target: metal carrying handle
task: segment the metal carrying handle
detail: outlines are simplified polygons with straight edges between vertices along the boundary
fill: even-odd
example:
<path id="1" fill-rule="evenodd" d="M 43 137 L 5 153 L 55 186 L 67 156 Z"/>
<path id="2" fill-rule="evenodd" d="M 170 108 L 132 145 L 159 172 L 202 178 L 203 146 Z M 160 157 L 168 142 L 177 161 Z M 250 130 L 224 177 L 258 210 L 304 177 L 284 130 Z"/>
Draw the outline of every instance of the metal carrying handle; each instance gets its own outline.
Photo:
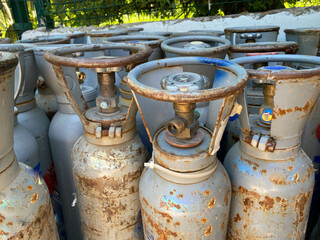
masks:
<path id="1" fill-rule="evenodd" d="M 206 55 L 211 55 L 225 51 L 226 51 L 230 48 L 231 44 L 229 40 L 223 38 L 211 36 L 182 36 L 180 37 L 176 37 L 169 39 L 166 40 L 161 43 L 161 47 L 163 51 L 179 55 L 188 56 L 195 56 L 199 55 L 200 52 L 201 56 Z M 219 43 L 223 44 L 220 46 L 216 46 L 199 50 L 200 49 L 187 49 L 176 47 L 170 46 L 170 45 L 181 42 L 187 42 L 190 41 L 201 41 L 215 43 Z"/>
<path id="2" fill-rule="evenodd" d="M 67 46 L 67 47 L 59 48 L 46 52 L 44 56 L 46 60 L 52 64 L 56 74 L 59 82 L 63 90 L 66 95 L 68 100 L 79 117 L 83 125 L 88 125 L 89 122 L 84 115 L 84 112 L 89 108 L 82 97 L 75 99 L 71 91 L 68 86 L 67 82 L 63 73 L 62 66 L 78 68 L 109 68 L 125 66 L 135 66 L 135 64 L 146 61 L 152 52 L 151 48 L 149 46 L 140 44 L 120 43 L 110 43 L 108 44 L 86 45 Z M 69 56 L 77 52 L 96 51 L 109 50 L 112 49 L 122 49 L 135 52 L 129 56 L 114 58 L 74 58 Z M 63 55 L 69 55 L 67 57 Z"/>
<path id="3" fill-rule="evenodd" d="M 232 53 L 252 53 L 271 52 L 284 52 L 287 54 L 293 54 L 297 52 L 298 50 L 298 43 L 296 42 L 258 42 L 256 43 L 248 43 L 233 45 L 231 46 L 229 51 Z"/>
<path id="4" fill-rule="evenodd" d="M 16 101 L 22 89 L 23 84 L 24 86 L 25 76 L 25 65 L 24 52 L 22 52 L 22 54 L 17 53 L 19 61 L 18 65 L 19 73 L 18 86 L 17 84 L 16 92 L 14 94 L 14 103 L 16 103 Z"/>
<path id="5" fill-rule="evenodd" d="M 191 103 L 206 102 L 227 97 L 241 91 L 246 85 L 248 81 L 246 71 L 240 66 L 229 61 L 203 57 L 178 57 L 176 58 L 164 59 L 145 63 L 138 66 L 129 72 L 127 81 L 131 89 L 135 92 L 145 97 L 156 100 L 168 102 Z M 234 73 L 238 77 L 237 80 L 228 86 L 224 86 L 220 87 L 195 91 L 189 92 L 173 92 L 148 86 L 141 83 L 137 80 L 143 73 L 158 69 L 183 65 L 187 65 L 189 64 L 212 65 L 221 70 Z"/>
<path id="6" fill-rule="evenodd" d="M 129 42 L 131 41 L 135 43 L 139 43 L 139 41 L 143 42 L 140 44 L 146 44 L 151 47 L 154 48 L 160 46 L 160 45 L 163 41 L 167 39 L 167 37 L 156 35 L 150 35 L 136 34 L 134 35 L 124 35 L 114 36 L 107 38 L 103 41 L 103 43 L 116 42 Z"/>
<path id="7" fill-rule="evenodd" d="M 219 149 L 219 142 L 229 117 L 234 112 L 238 112 L 242 109 L 236 104 L 234 104 L 237 94 L 242 91 L 248 82 L 247 73 L 243 68 L 228 61 L 210 58 L 198 57 L 178 57 L 149 62 L 142 64 L 133 69 L 128 75 L 128 84 L 130 87 L 143 121 L 150 140 L 152 142 L 152 135 L 144 116 L 137 97 L 137 94 L 147 98 L 166 102 L 181 103 L 190 103 L 209 102 L 214 100 L 223 99 L 223 105 L 221 106 L 219 116 L 216 122 L 212 128 L 213 132 L 209 150 L 209 153 L 212 154 Z M 188 92 L 173 92 L 145 85 L 138 80 L 143 79 L 143 74 L 158 70 L 183 67 L 185 65 L 212 65 L 223 72 L 222 76 L 229 80 L 224 83 L 228 86 L 223 85 L 218 87 Z M 234 78 L 232 80 L 227 77 L 228 74 Z M 152 78 L 154 86 L 154 79 Z"/>
<path id="8" fill-rule="evenodd" d="M 287 62 L 306 63 L 311 64 L 320 65 L 320 59 L 319 57 L 303 55 L 287 55 L 281 54 L 283 55 L 265 55 L 255 56 L 236 58 L 231 60 L 231 62 L 236 63 L 242 65 L 253 63 L 272 62 Z M 313 69 L 300 70 L 290 71 L 278 71 L 274 72 L 270 70 L 262 70 L 248 69 L 246 70 L 249 76 L 249 79 L 256 79 L 261 81 L 265 80 L 266 81 L 274 81 L 274 79 L 280 80 L 287 79 L 290 75 L 290 79 L 299 79 L 303 78 L 311 73 L 316 73 L 320 75 L 320 68 L 315 68 Z M 268 74 L 265 73 L 268 72 Z"/>

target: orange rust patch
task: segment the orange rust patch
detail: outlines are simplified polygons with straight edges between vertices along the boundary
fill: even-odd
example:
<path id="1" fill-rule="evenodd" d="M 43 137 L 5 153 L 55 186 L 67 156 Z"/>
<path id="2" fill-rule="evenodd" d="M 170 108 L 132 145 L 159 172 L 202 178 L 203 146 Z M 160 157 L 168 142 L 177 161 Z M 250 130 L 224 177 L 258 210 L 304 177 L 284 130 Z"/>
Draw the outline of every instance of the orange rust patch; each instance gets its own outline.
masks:
<path id="1" fill-rule="evenodd" d="M 293 166 L 289 166 L 288 165 L 287 170 L 292 171 L 293 170 Z"/>
<path id="2" fill-rule="evenodd" d="M 237 222 L 241 220 L 241 218 L 238 212 L 236 215 L 236 217 L 234 217 L 234 222 Z"/>
<path id="3" fill-rule="evenodd" d="M 204 195 L 208 196 L 211 192 L 210 190 L 206 190 L 204 193 Z"/>
<path id="4" fill-rule="evenodd" d="M 215 204 L 216 200 L 215 202 L 215 198 L 212 198 L 209 203 L 208 206 L 209 208 L 213 208 Z"/>
<path id="5" fill-rule="evenodd" d="M 142 199 L 145 204 L 149 207 L 150 207 L 146 199 L 143 197 L 143 199 Z"/>
<path id="6" fill-rule="evenodd" d="M 225 197 L 224 200 L 226 206 L 228 206 L 228 203 L 229 199 L 228 199 L 230 192 L 230 190 L 227 191 L 229 192 L 227 192 Z"/>
<path id="7" fill-rule="evenodd" d="M 207 221 L 207 218 L 202 218 L 201 221 L 204 225 Z"/>
<path id="8" fill-rule="evenodd" d="M 266 169 L 262 169 L 260 172 L 261 174 L 266 173 Z"/>
<path id="9" fill-rule="evenodd" d="M 0 230 L 0 237 L 1 235 L 8 236 L 9 234 L 9 233 L 2 230 Z"/>
<path id="10" fill-rule="evenodd" d="M 30 200 L 30 202 L 34 204 L 37 200 L 38 198 L 38 193 L 37 193 L 33 194 L 33 195 Z"/>
<path id="11" fill-rule="evenodd" d="M 167 218 L 167 222 L 169 222 L 167 223 L 172 222 L 170 221 L 174 219 L 168 214 L 163 212 L 161 212 L 154 208 L 155 209 L 153 209 L 155 213 L 160 215 L 161 217 L 166 218 Z"/>
<path id="12" fill-rule="evenodd" d="M 280 197 L 276 197 L 276 201 L 279 202 L 281 201 L 281 198 Z"/>
<path id="13" fill-rule="evenodd" d="M 259 166 L 260 165 L 250 160 L 243 158 L 245 157 L 240 156 L 241 160 L 247 162 L 249 165 L 253 165 L 253 169 L 256 170 Z"/>
<path id="14" fill-rule="evenodd" d="M 254 205 L 253 200 L 252 200 L 249 198 L 245 198 L 243 201 L 244 206 L 248 208 L 249 208 Z"/>
<path id="15" fill-rule="evenodd" d="M 221 225 L 221 230 L 223 230 L 225 225 L 225 221 L 223 221 Z"/>
<path id="16" fill-rule="evenodd" d="M 183 194 L 179 194 L 177 197 L 179 200 L 179 198 L 183 198 Z"/>
<path id="17" fill-rule="evenodd" d="M 174 225 L 176 226 L 180 226 L 180 222 L 175 222 Z"/>
<path id="18" fill-rule="evenodd" d="M 32 185 L 28 185 L 26 189 L 30 191 L 34 188 L 33 187 Z"/>
<path id="19" fill-rule="evenodd" d="M 154 229 L 159 237 L 158 239 L 161 240 L 166 240 L 171 239 L 170 236 L 177 237 L 178 235 L 177 233 L 172 231 L 167 228 L 163 229 L 161 229 L 161 225 L 158 223 L 154 222 L 150 215 L 148 215 L 144 210 L 143 213 L 145 215 L 147 222 L 147 223 L 150 227 Z"/>
<path id="20" fill-rule="evenodd" d="M 265 196 L 264 199 L 264 201 L 259 201 L 259 204 L 265 208 L 265 209 L 270 210 L 272 208 L 273 208 L 274 203 L 274 199 L 270 198 L 269 196 Z"/>
<path id="21" fill-rule="evenodd" d="M 3 223 L 5 219 L 5 217 L 4 216 L 0 214 L 0 223 Z"/>
<path id="22" fill-rule="evenodd" d="M 175 208 L 179 210 L 182 208 L 180 204 L 176 204 L 169 199 L 168 202 L 166 202 L 162 200 L 160 202 L 160 208 L 164 208 L 168 210 L 171 208 Z"/>
<path id="23" fill-rule="evenodd" d="M 240 194 L 244 194 L 249 196 L 251 197 L 258 198 L 259 200 L 260 196 L 257 192 L 253 191 L 250 191 L 245 188 L 241 186 L 238 186 L 238 191 Z"/>
<path id="24" fill-rule="evenodd" d="M 168 193 L 170 193 L 170 195 L 174 195 L 176 192 L 176 190 L 174 189 Z"/>
<path id="25" fill-rule="evenodd" d="M 270 181 L 277 185 L 285 185 L 289 184 L 285 181 L 286 180 L 277 176 L 274 176 L 270 178 Z"/>
<path id="26" fill-rule="evenodd" d="M 213 229 L 212 226 L 210 226 L 206 229 L 205 233 L 205 237 L 206 235 L 207 237 L 211 235 L 209 234 L 211 234 Z"/>
<path id="27" fill-rule="evenodd" d="M 13 224 L 13 222 L 7 222 L 6 225 L 8 226 L 12 226 Z"/>
<path id="28" fill-rule="evenodd" d="M 294 206 L 296 214 L 297 214 L 297 220 L 292 224 L 296 225 L 302 222 L 305 218 L 305 208 L 310 198 L 311 192 L 314 190 L 312 190 L 307 193 L 302 193 L 297 196 L 297 200 L 295 202 L 295 206 Z M 308 212 L 308 209 L 307 210 Z"/>

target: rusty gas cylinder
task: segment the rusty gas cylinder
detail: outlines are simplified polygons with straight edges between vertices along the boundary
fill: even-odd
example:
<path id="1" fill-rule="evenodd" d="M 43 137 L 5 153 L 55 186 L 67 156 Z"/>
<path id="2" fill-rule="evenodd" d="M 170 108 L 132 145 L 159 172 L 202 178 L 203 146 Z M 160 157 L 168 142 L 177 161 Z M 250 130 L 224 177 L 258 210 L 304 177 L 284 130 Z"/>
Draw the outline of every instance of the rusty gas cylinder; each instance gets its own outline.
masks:
<path id="1" fill-rule="evenodd" d="M 151 48 L 145 45 L 125 43 L 109 43 L 111 44 L 74 46 L 56 49 L 45 53 L 45 59 L 52 64 L 60 84 L 70 103 L 82 122 L 84 133 L 75 144 L 72 151 L 73 169 L 75 184 L 78 193 L 77 198 L 80 213 L 82 230 L 84 239 L 143 239 L 138 192 L 138 186 L 143 164 L 146 159 L 145 150 L 135 128 L 135 119 L 137 108 L 133 100 L 129 107 L 122 107 L 118 105 L 118 97 L 115 85 L 115 73 L 119 71 L 124 67 L 130 67 L 145 61 L 151 53 Z M 66 67 L 87 68 L 97 72 L 100 89 L 100 94 L 96 100 L 96 107 L 88 108 L 81 97 L 75 94 L 69 89 L 62 68 Z M 94 59 L 65 57 L 75 52 L 98 51 L 106 51 L 114 49 L 125 49 L 136 53 L 123 57 L 117 57 L 107 56 Z"/>
<path id="2" fill-rule="evenodd" d="M 272 67 L 265 67 L 257 70 L 248 69 L 249 78 L 262 83 L 266 86 L 264 93 L 264 103 L 261 107 L 259 115 L 248 115 L 244 94 L 239 95 L 238 101 L 245 109 L 239 116 L 241 130 L 240 141 L 231 148 L 223 162 L 231 179 L 232 189 L 232 200 L 228 233 L 228 239 L 290 239 L 294 240 L 305 238 L 306 229 L 315 179 L 312 161 L 301 149 L 300 145 L 302 132 L 306 122 L 319 96 L 320 68 L 307 70 L 285 69 L 281 71 Z M 271 62 L 286 62 L 320 64 L 320 58 L 301 55 L 271 55 L 267 56 L 255 56 L 235 59 L 234 62 L 241 64 Z"/>
<path id="3" fill-rule="evenodd" d="M 234 45 L 230 47 L 229 54 L 229 58 L 235 59 L 239 57 L 248 56 L 276 55 L 281 54 L 295 54 L 298 50 L 298 44 L 295 42 L 258 42 L 256 43 L 249 43 Z M 221 150 L 219 152 L 219 158 L 223 160 L 230 149 L 235 143 L 239 141 L 240 129 L 240 124 L 237 115 L 230 119 L 226 128 L 222 142 L 223 142 Z M 248 114 L 258 114 L 260 107 L 263 102 L 263 85 L 258 83 L 255 81 L 250 81 L 245 89 L 247 102 L 248 106 Z M 248 64 L 244 67 L 249 68 L 257 68 L 268 65 L 268 63 L 261 62 L 263 63 Z M 277 66 L 278 70 L 282 70 L 286 67 L 281 66 Z M 277 64 L 276 62 L 271 64 Z"/>
<path id="4" fill-rule="evenodd" d="M 224 30 L 226 39 L 230 40 L 231 44 L 234 45 L 244 43 L 265 42 L 273 41 L 277 41 L 277 39 L 280 27 L 279 26 L 275 26 L 269 25 L 271 26 L 249 26 L 233 27 L 225 28 Z"/>
<path id="5" fill-rule="evenodd" d="M 132 91 L 151 141 L 153 145 L 153 153 L 142 174 L 139 186 L 140 201 L 145 239 L 225 239 L 226 235 L 230 201 L 231 188 L 228 176 L 222 165 L 216 157 L 216 153 L 219 148 L 221 137 L 230 114 L 234 112 L 235 101 L 237 93 L 243 89 L 247 81 L 247 75 L 242 67 L 223 60 L 199 57 L 180 57 L 148 62 L 140 65 L 129 72 L 128 77 L 128 83 Z M 218 119 L 211 119 L 215 126 L 214 131 L 199 125 L 198 114 L 194 112 L 197 102 L 213 101 L 218 99 L 222 101 Z M 194 66 L 197 65 L 206 65 L 212 68 L 217 68 L 225 74 L 225 82 L 221 83 L 220 88 L 211 87 L 206 89 L 209 79 L 197 73 L 184 71 L 184 66 Z"/>
<path id="6" fill-rule="evenodd" d="M 58 234 L 55 224 L 53 212 L 47 187 L 37 173 L 23 163 L 18 163 L 16 156 L 13 150 L 13 107 L 14 71 L 18 62 L 17 57 L 13 54 L 5 52 L 0 52 L 0 87 L 2 90 L 0 97 L 1 104 L 0 109 L 0 120 L 1 124 L 0 139 L 0 234 L 1 239 L 20 239 L 25 240 L 33 239 L 58 240 Z"/>

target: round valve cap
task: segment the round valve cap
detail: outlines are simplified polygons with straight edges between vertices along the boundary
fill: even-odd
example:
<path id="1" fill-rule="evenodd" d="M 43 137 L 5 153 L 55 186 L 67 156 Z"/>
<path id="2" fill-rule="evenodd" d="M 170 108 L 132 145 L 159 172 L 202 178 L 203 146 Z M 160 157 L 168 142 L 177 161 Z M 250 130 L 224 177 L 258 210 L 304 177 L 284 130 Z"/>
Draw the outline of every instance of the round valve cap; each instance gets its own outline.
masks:
<path id="1" fill-rule="evenodd" d="M 180 73 L 176 73 L 165 77 L 161 80 L 161 85 L 163 89 L 175 92 L 179 91 L 182 92 L 190 92 L 199 90 L 206 89 L 209 87 L 210 82 L 208 78 L 206 76 L 194 73 L 188 72 L 184 72 Z"/>
<path id="2" fill-rule="evenodd" d="M 184 48 L 187 49 L 202 49 L 209 48 L 212 46 L 206 43 L 201 41 L 193 41 L 191 42 L 190 42 L 184 45 Z"/>

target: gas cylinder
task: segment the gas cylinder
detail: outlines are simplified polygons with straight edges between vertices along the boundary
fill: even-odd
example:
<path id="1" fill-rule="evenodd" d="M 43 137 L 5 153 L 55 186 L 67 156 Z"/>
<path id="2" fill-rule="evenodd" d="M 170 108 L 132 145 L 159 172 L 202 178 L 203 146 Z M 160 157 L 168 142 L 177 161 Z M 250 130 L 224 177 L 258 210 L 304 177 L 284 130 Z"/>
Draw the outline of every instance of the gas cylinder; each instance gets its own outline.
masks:
<path id="1" fill-rule="evenodd" d="M 317 222 L 317 218 L 320 213 L 320 208 L 319 204 L 320 196 L 320 175 L 319 171 L 320 159 L 320 101 L 319 99 L 313 110 L 310 117 L 307 122 L 302 136 L 301 145 L 302 148 L 311 159 L 313 162 L 315 169 L 315 179 L 316 179 L 312 201 L 310 214 L 307 231 L 307 238 Z M 320 28 L 298 28 L 294 29 L 297 39 L 299 46 L 299 54 L 310 55 L 314 56 L 319 55 L 320 47 Z M 300 63 L 295 66 L 299 69 L 307 69 L 315 67 L 314 64 Z"/>
<path id="2" fill-rule="evenodd" d="M 314 56 L 319 55 L 320 49 L 319 44 L 320 46 L 320 28 L 295 28 L 294 31 L 297 37 L 297 39 L 299 46 L 299 54 L 309 55 L 313 55 Z"/>
<path id="3" fill-rule="evenodd" d="M 224 59 L 231 45 L 230 41 L 219 37 L 209 36 L 188 36 L 176 37 L 166 40 L 162 42 L 161 47 L 165 54 L 167 58 L 179 56 L 205 56 L 213 58 L 219 58 Z M 192 65 L 194 66 L 185 67 L 185 71 L 191 71 L 208 76 L 210 80 L 210 84 L 205 88 L 209 88 L 212 86 L 215 73 L 212 69 L 199 65 L 200 66 Z M 200 124 L 205 125 L 207 117 L 208 107 L 209 102 L 205 102 L 201 103 L 197 103 L 196 111 L 200 114 L 199 120 Z M 205 67 L 209 72 L 203 72 Z"/>
<path id="4" fill-rule="evenodd" d="M 99 30 L 94 30 L 86 34 L 90 37 L 88 38 L 90 38 L 88 43 L 94 44 L 103 43 L 106 39 L 110 37 L 122 35 L 126 35 L 128 32 L 129 31 L 125 28 L 122 28 L 120 29 Z"/>
<path id="5" fill-rule="evenodd" d="M 286 41 L 292 41 L 297 42 L 297 37 L 295 32 L 294 29 L 284 29 L 285 37 Z"/>
<path id="6" fill-rule="evenodd" d="M 166 37 L 158 35 L 142 35 L 136 34 L 134 35 L 126 35 L 116 36 L 110 37 L 105 39 L 105 42 L 129 42 L 134 43 L 145 44 L 151 47 L 152 49 L 152 53 L 150 57 L 149 56 L 149 61 L 150 61 L 163 58 L 163 54 L 160 45 L 166 38 Z"/>
<path id="7" fill-rule="evenodd" d="M 82 125 L 79 118 L 75 113 L 63 91 L 59 84 L 52 65 L 44 59 L 44 53 L 47 51 L 68 45 L 55 44 L 57 45 L 49 45 L 34 47 L 34 52 L 37 64 L 41 74 L 45 79 L 46 83 L 54 93 L 58 104 L 58 110 L 52 119 L 49 129 L 49 138 L 58 185 L 58 189 L 57 190 L 60 204 L 56 204 L 56 208 L 61 209 L 62 207 L 63 218 L 63 222 L 68 239 L 81 239 L 80 219 L 78 209 L 76 205 L 72 203 L 75 198 L 75 190 L 71 165 L 71 151 L 74 144 L 79 137 L 83 134 L 82 129 Z M 75 68 L 64 68 L 64 72 L 69 86 L 75 95 L 81 96 L 81 91 Z M 84 96 L 89 97 L 89 100 L 95 99 L 95 94 L 96 90 L 88 86 L 84 87 Z"/>
<path id="8" fill-rule="evenodd" d="M 52 91 L 46 84 L 43 80 L 44 79 L 40 78 L 38 84 L 37 82 L 37 87 L 36 102 L 39 108 L 43 110 L 47 115 L 50 120 L 51 120 L 53 116 L 56 112 L 58 110 L 58 106 L 55 98 Z M 17 43 L 26 44 L 42 45 L 55 44 L 69 44 L 71 39 L 67 36 L 59 35 L 55 35 L 57 36 L 39 36 L 34 38 L 28 39 L 24 39 L 17 41 Z M 37 67 L 35 66 L 37 65 L 30 66 L 34 68 Z"/>
<path id="9" fill-rule="evenodd" d="M 229 115 L 233 115 L 238 106 L 235 102 L 237 93 L 242 90 L 247 82 L 247 76 L 245 70 L 238 65 L 227 61 L 201 57 L 180 57 L 148 62 L 140 65 L 129 72 L 128 77 L 128 82 L 141 115 L 144 120 L 145 126 L 153 144 L 153 154 L 142 174 L 139 186 L 139 193 L 145 239 L 225 239 L 227 230 L 231 191 L 230 180 L 223 167 L 216 157 L 216 153 L 219 147 L 222 134 Z M 218 119 L 213 119 L 209 109 L 208 117 L 214 126 L 214 132 L 205 127 L 199 126 L 198 115 L 194 110 L 197 102 L 211 101 L 214 100 L 221 100 L 221 107 L 216 110 L 220 113 Z M 206 65 L 212 69 L 217 68 L 223 73 L 224 78 L 219 79 L 219 87 L 214 86 L 208 89 L 204 88 L 209 82 L 208 78 L 196 73 L 184 71 L 184 67 L 190 65 Z"/>
<path id="10" fill-rule="evenodd" d="M 38 45 L 58 44 L 69 44 L 70 42 L 70 38 L 67 36 L 60 35 L 56 35 L 50 36 L 47 35 L 43 36 L 38 36 L 34 38 L 18 40 L 16 43 L 20 43 L 22 44 L 26 43 L 30 43 Z"/>
<path id="11" fill-rule="evenodd" d="M 40 166 L 39 164 L 40 162 L 38 145 L 36 140 L 34 136 L 24 127 L 20 124 L 18 123 L 17 116 L 19 113 L 18 114 L 18 110 L 15 106 L 14 115 L 14 150 L 18 161 L 23 163 L 29 166 L 35 170 L 39 172 L 40 170 L 41 169 L 36 169 Z"/>
<path id="12" fill-rule="evenodd" d="M 242 26 L 240 27 L 235 27 L 225 28 L 224 30 L 226 39 L 230 41 L 232 45 L 243 43 L 264 42 L 277 41 L 277 39 L 280 27 L 278 26 Z"/>
<path id="13" fill-rule="evenodd" d="M 39 150 L 39 154 L 40 164 L 36 167 L 40 170 L 41 176 L 49 173 L 49 168 L 51 167 L 52 161 L 51 153 L 48 136 L 48 131 L 50 122 L 46 115 L 41 109 L 36 106 L 36 102 L 34 98 L 34 90 L 36 82 L 38 78 L 38 69 L 36 64 L 34 55 L 33 50 L 29 48 L 24 53 L 24 66 L 25 64 L 24 83 L 21 92 L 17 99 L 17 107 L 19 111 L 18 117 L 18 122 L 28 130 L 36 139 L 38 146 Z M 48 176 L 43 178 L 47 178 Z"/>
<path id="14" fill-rule="evenodd" d="M 45 53 L 45 59 L 52 64 L 60 84 L 74 110 L 82 122 L 84 133 L 75 144 L 72 151 L 73 171 L 74 179 L 77 192 L 77 201 L 79 208 L 84 239 L 143 239 L 138 193 L 138 185 L 144 162 L 146 159 L 144 147 L 135 129 L 135 117 L 137 108 L 133 101 L 129 108 L 119 107 L 115 86 L 115 72 L 119 71 L 124 67 L 130 67 L 146 60 L 151 53 L 151 48 L 145 45 L 124 43 L 109 43 L 111 44 L 73 46 L 51 50 Z M 89 68 L 97 72 L 100 89 L 100 94 L 96 100 L 96 107 L 89 108 L 82 99 L 72 92 L 67 83 L 67 77 L 63 73 L 63 66 L 78 68 Z M 105 51 L 110 49 L 126 49 L 135 53 L 125 57 L 109 57 L 93 59 L 81 58 L 74 59 L 69 57 L 72 53 L 99 50 Z"/>
<path id="15" fill-rule="evenodd" d="M 0 86 L 3 91 L 0 96 L 1 105 L 0 106 L 0 120 L 1 124 L 0 145 L 0 193 L 1 197 L 0 206 L 0 235 L 1 239 L 14 239 L 25 240 L 29 239 L 58 240 L 58 236 L 48 191 L 43 181 L 36 172 L 29 167 L 22 163 L 18 163 L 16 156 L 13 150 L 13 108 L 14 70 L 18 62 L 17 57 L 13 54 L 6 52 L 1 52 L 0 64 L 1 68 L 0 72 L 1 76 Z"/>
<path id="16" fill-rule="evenodd" d="M 141 35 L 138 33 L 133 35 L 126 35 L 111 37 L 106 39 L 106 42 L 132 42 L 142 44 L 146 44 L 152 48 L 152 53 L 147 60 L 150 61 L 163 58 L 163 53 L 160 46 L 163 41 L 168 38 L 158 35 Z M 126 81 L 127 71 L 121 71 L 117 73 L 117 74 L 121 81 L 116 81 L 121 84 L 118 86 L 120 94 L 119 103 L 125 105 L 129 106 L 132 99 L 132 95 L 130 89 L 127 85 Z M 143 143 L 146 147 L 149 153 L 153 152 L 152 151 L 152 144 L 150 143 L 148 135 L 143 125 L 143 121 L 139 113 L 136 116 L 136 127 L 140 137 Z M 112 56 L 123 56 L 124 52 L 121 53 L 120 51 L 110 50 L 109 53 Z M 125 54 L 129 54 L 126 50 Z"/>
<path id="17" fill-rule="evenodd" d="M 209 36 L 220 37 L 225 34 L 224 33 L 223 31 L 215 30 L 190 30 L 192 31 L 184 32 L 178 32 L 172 33 L 170 37 L 172 38 L 186 36 Z"/>
<path id="18" fill-rule="evenodd" d="M 239 117 L 241 129 L 240 141 L 231 148 L 223 162 L 231 179 L 232 189 L 232 200 L 229 223 L 228 239 L 304 239 L 307 225 L 315 178 L 312 161 L 300 147 L 301 137 L 305 124 L 319 96 L 320 72 L 319 68 L 304 70 L 286 69 L 281 71 L 272 67 L 263 67 L 257 70 L 248 69 L 249 78 L 264 84 L 264 103 L 261 107 L 258 115 L 248 115 L 244 94 L 239 95 L 238 103 L 244 108 Z M 268 62 L 287 62 L 320 64 L 320 58 L 301 55 L 271 55 L 267 56 L 257 56 L 234 59 L 233 61 L 240 64 Z"/>
<path id="19" fill-rule="evenodd" d="M 229 58 L 232 59 L 247 56 L 266 55 L 289 54 L 295 54 L 298 50 L 298 44 L 295 42 L 258 42 L 254 43 L 246 43 L 242 44 L 232 45 L 229 51 Z M 224 134 L 222 142 L 223 142 L 222 147 L 218 154 L 220 159 L 224 159 L 227 153 L 234 144 L 239 141 L 240 129 L 240 125 L 238 116 L 237 115 L 231 118 L 230 118 Z M 245 89 L 246 93 L 246 98 L 248 110 L 248 114 L 259 114 L 260 107 L 263 102 L 263 89 L 262 85 L 254 81 L 249 81 L 249 83 Z M 251 64 L 244 66 L 247 68 L 257 68 L 263 66 L 268 65 L 268 63 L 262 63 Z M 272 64 L 278 64 L 276 63 L 269 63 Z M 279 68 L 282 70 L 282 67 Z"/>
<path id="20" fill-rule="evenodd" d="M 166 31 L 140 31 L 138 32 L 129 32 L 128 35 L 150 35 L 157 36 L 170 37 L 172 34 L 172 32 Z"/>
<path id="21" fill-rule="evenodd" d="M 298 44 L 295 42 L 277 42 L 273 41 L 273 42 L 269 41 L 271 42 L 266 42 L 246 43 L 233 45 L 230 47 L 229 54 L 229 58 L 232 59 L 240 57 L 249 56 L 253 53 L 255 54 L 260 53 L 277 53 L 282 54 L 280 53 L 289 54 L 293 54 L 297 53 L 298 49 Z"/>

